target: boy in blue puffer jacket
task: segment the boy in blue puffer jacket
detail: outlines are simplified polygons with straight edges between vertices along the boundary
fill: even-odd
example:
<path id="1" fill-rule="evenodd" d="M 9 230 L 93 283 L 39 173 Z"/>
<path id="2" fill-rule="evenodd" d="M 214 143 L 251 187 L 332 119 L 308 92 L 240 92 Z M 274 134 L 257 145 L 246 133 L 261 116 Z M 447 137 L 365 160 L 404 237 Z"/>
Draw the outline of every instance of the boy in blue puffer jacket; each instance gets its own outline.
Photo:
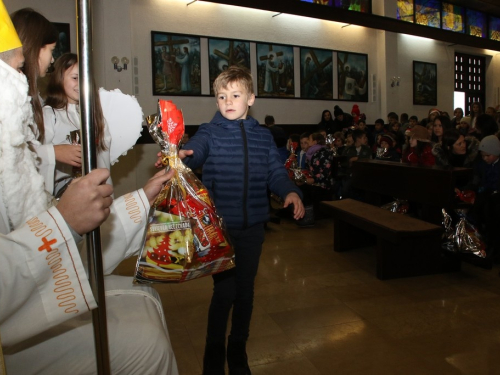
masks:
<path id="1" fill-rule="evenodd" d="M 209 310 L 207 335 L 203 366 L 203 374 L 223 375 L 226 356 L 226 330 L 229 313 L 233 307 L 231 332 L 228 339 L 227 360 L 230 374 L 251 374 L 248 364 L 245 346 L 249 335 L 249 328 L 253 306 L 254 282 L 264 239 L 264 224 L 269 218 L 268 189 L 284 199 L 284 207 L 293 204 L 294 219 L 299 219 L 305 214 L 301 198 L 301 192 L 289 178 L 280 157 L 271 133 L 251 117 L 247 116 L 248 110 L 255 100 L 251 75 L 247 70 L 232 66 L 219 75 L 213 85 L 217 103 L 218 111 L 210 123 L 201 125 L 197 132 L 178 154 L 191 169 L 203 166 L 202 181 L 209 191 L 219 214 L 223 217 L 235 251 L 235 268 L 213 276 L 214 290 Z"/>

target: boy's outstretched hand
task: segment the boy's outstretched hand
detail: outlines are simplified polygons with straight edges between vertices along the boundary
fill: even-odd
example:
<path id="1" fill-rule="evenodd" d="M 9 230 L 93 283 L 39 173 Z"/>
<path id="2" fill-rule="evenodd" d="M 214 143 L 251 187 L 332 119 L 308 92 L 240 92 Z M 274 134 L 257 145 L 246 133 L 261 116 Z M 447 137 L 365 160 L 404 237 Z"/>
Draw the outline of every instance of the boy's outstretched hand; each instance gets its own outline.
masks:
<path id="1" fill-rule="evenodd" d="M 294 209 L 293 215 L 294 219 L 298 220 L 303 217 L 305 213 L 305 209 L 303 205 L 302 201 L 297 193 L 293 192 L 290 192 L 286 197 L 284 203 L 284 208 L 288 207 L 291 203 L 292 205 L 293 203 Z"/>
<path id="2" fill-rule="evenodd" d="M 178 154 L 180 159 L 182 160 L 183 159 L 187 156 L 191 155 L 195 152 L 192 150 L 180 150 Z M 158 152 L 157 156 L 158 158 L 156 162 L 155 163 L 155 167 L 158 169 L 163 168 L 164 166 L 162 162 L 162 153 L 160 152 Z"/>

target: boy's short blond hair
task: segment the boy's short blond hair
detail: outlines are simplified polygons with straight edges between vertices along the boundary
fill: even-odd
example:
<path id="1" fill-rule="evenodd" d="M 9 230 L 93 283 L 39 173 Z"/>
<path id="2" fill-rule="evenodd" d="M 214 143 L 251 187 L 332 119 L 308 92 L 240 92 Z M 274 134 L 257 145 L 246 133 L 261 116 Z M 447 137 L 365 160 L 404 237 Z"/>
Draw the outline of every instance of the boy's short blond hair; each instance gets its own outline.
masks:
<path id="1" fill-rule="evenodd" d="M 231 66 L 221 73 L 215 80 L 213 84 L 213 90 L 216 97 L 220 89 L 227 88 L 230 83 L 237 82 L 244 87 L 249 95 L 254 94 L 252 75 L 248 69 L 240 67 L 233 65 L 235 66 Z"/>

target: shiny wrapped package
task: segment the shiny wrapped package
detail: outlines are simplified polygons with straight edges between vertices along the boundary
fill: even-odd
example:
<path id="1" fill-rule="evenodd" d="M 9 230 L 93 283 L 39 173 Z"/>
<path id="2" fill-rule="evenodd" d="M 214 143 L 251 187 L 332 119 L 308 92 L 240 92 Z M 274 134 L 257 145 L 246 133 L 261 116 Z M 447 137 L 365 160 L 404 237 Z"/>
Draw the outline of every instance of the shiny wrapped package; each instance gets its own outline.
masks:
<path id="1" fill-rule="evenodd" d="M 407 200 L 403 200 L 397 199 L 393 201 L 383 205 L 380 207 L 382 208 L 389 211 L 402 214 L 406 214 L 408 212 L 409 208 L 409 204 Z"/>
<path id="2" fill-rule="evenodd" d="M 144 283 L 161 282 L 173 282 L 177 283 L 221 272 L 234 267 L 234 252 L 229 240 L 222 218 L 218 216 L 212 200 L 206 188 L 190 169 L 184 165 L 178 156 L 178 146 L 184 133 L 184 125 L 182 114 L 171 101 L 159 100 L 159 112 L 157 116 L 149 117 L 149 131 L 155 141 L 161 146 L 162 162 L 166 168 L 174 168 L 175 174 L 165 185 L 152 206 L 144 236 L 143 247 L 136 264 L 135 281 Z"/>
<path id="3" fill-rule="evenodd" d="M 467 218 L 465 209 L 461 209 L 455 210 L 456 216 L 455 221 L 443 208 L 442 212 L 443 216 L 443 223 L 445 230 L 443 237 L 443 248 L 449 251 L 459 253 L 466 253 L 473 254 L 481 258 L 486 258 L 486 245 L 477 229 L 475 227 Z"/>

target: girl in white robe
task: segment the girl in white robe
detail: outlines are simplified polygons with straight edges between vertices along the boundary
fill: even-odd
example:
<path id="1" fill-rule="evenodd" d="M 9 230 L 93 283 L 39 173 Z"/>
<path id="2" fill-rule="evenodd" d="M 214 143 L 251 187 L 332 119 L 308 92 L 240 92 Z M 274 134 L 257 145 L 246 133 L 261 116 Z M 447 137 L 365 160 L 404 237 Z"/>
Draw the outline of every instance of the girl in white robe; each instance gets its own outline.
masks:
<path id="1" fill-rule="evenodd" d="M 77 55 L 72 53 L 66 53 L 58 58 L 54 66 L 54 71 L 51 75 L 47 90 L 47 95 L 43 112 L 45 131 L 44 144 L 61 145 L 72 145 L 79 148 L 82 146 L 73 142 L 70 133 L 75 132 L 79 134 L 81 128 L 79 110 L 79 71 Z M 106 122 L 103 116 L 98 92 L 94 84 L 92 97 L 94 104 L 93 122 L 96 130 L 95 134 L 97 145 L 97 167 L 110 169 L 110 156 L 111 136 Z M 76 157 L 74 162 L 68 163 L 56 160 L 54 179 L 55 183 L 54 190 L 55 195 L 68 183 L 68 179 L 75 175 L 78 168 L 75 164 L 81 164 L 81 157 Z M 111 184 L 111 178 L 106 182 Z"/>

